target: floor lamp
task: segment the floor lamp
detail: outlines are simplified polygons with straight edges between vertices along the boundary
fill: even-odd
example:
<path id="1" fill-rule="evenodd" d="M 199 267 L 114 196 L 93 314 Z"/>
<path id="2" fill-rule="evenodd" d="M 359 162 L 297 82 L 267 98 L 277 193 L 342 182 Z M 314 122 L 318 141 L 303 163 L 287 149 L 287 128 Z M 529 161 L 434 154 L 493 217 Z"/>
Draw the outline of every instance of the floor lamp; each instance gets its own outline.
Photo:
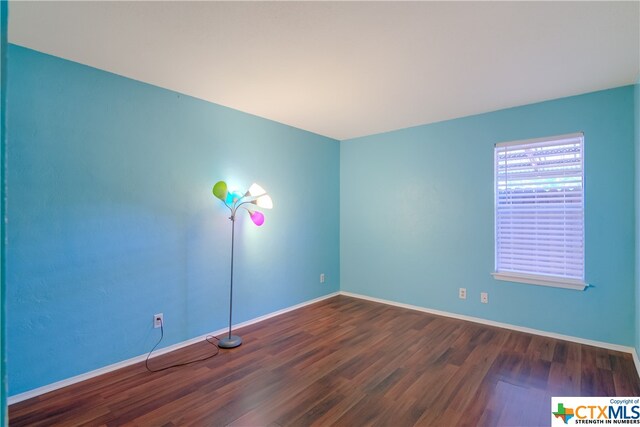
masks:
<path id="1" fill-rule="evenodd" d="M 234 250 L 234 239 L 235 223 L 237 210 L 241 207 L 247 211 L 251 219 L 256 226 L 262 226 L 264 222 L 264 217 L 263 213 L 257 210 L 250 210 L 246 205 L 253 205 L 257 208 L 270 209 L 274 206 L 271 198 L 261 186 L 255 183 L 251 185 L 248 191 L 243 194 L 236 191 L 228 191 L 227 184 L 223 181 L 219 181 L 214 186 L 212 190 L 214 196 L 221 200 L 230 211 L 230 219 L 232 224 L 231 243 L 230 293 L 229 312 L 229 326 L 228 335 L 219 341 L 218 346 L 222 348 L 234 348 L 242 345 L 242 338 L 236 335 L 232 335 L 232 318 L 233 284 Z"/>

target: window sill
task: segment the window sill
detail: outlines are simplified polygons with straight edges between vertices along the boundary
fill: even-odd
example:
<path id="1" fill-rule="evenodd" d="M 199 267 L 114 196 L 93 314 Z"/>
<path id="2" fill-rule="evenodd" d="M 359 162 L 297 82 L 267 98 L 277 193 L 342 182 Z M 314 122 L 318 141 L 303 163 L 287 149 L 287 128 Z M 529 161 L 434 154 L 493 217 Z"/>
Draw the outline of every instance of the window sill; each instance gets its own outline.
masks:
<path id="1" fill-rule="evenodd" d="M 497 280 L 500 280 L 514 282 L 545 286 L 561 288 L 582 291 L 589 286 L 589 285 L 579 280 L 556 278 L 515 273 L 507 272 L 495 272 L 491 275 Z"/>

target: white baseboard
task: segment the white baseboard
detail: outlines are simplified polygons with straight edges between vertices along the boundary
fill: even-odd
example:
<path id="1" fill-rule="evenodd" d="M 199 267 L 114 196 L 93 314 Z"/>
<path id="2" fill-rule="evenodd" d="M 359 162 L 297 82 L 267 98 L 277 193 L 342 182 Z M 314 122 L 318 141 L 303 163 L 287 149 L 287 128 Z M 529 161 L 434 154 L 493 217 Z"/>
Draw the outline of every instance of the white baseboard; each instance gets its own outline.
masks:
<path id="1" fill-rule="evenodd" d="M 635 348 L 615 344 L 591 340 L 529 328 L 475 317 L 426 308 L 387 300 L 343 291 L 338 292 L 342 295 L 409 309 L 438 315 L 502 328 L 568 341 L 622 352 L 635 354 Z M 640 374 L 640 364 L 636 355 L 634 359 Z"/>
<path id="2" fill-rule="evenodd" d="M 144 361 L 148 355 L 147 353 L 88 372 L 50 384 L 41 387 L 8 397 L 7 400 L 7 405 L 11 405 L 82 381 L 128 366 Z M 256 318 L 240 323 L 233 325 L 233 329 L 237 329 L 257 323 L 268 319 L 338 295 L 339 291 L 326 295 L 291 306 Z M 218 335 L 226 332 L 229 328 L 224 328 L 157 350 L 150 356 L 153 358 L 196 343 L 205 340 L 207 336 L 214 335 Z"/>

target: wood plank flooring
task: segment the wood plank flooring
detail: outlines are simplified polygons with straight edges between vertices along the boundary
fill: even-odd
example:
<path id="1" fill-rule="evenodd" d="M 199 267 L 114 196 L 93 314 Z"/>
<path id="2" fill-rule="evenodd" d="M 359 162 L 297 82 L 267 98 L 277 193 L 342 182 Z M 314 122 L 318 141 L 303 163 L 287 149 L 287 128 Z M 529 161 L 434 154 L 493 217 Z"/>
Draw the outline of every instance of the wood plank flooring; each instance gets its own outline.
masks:
<path id="1" fill-rule="evenodd" d="M 221 350 L 219 355 L 207 361 L 158 373 L 149 373 L 141 363 L 10 406 L 9 420 L 10 426 L 90 425 L 195 426 L 364 426 L 503 426 L 550 425 L 551 396 L 640 396 L 640 383 L 631 355 L 623 353 L 452 319 L 343 296 L 337 296 L 239 330 L 245 342 L 237 349 Z M 212 346 L 200 343 L 151 360 L 152 366 L 157 367 L 210 354 Z"/>

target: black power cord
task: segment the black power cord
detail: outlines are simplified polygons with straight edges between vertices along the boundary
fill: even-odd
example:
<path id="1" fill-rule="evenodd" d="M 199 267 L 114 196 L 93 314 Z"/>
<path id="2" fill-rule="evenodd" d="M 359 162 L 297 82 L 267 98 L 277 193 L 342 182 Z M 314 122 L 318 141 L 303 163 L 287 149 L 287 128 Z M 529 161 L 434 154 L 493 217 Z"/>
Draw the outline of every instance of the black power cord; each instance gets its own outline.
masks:
<path id="1" fill-rule="evenodd" d="M 161 318 L 160 321 L 161 337 L 151 350 L 147 356 L 145 361 L 145 365 L 146 369 L 150 372 L 159 372 L 167 370 L 171 368 L 184 366 L 203 361 L 210 359 L 214 357 L 219 354 L 220 350 L 217 343 L 211 341 L 211 339 L 216 339 L 217 341 L 221 341 L 217 337 L 210 335 L 205 338 L 205 340 L 216 348 L 215 353 L 207 357 L 187 362 L 175 364 L 158 369 L 150 369 L 148 362 L 150 357 L 153 352 L 161 342 L 163 338 L 164 334 L 163 327 L 163 322 Z"/>

